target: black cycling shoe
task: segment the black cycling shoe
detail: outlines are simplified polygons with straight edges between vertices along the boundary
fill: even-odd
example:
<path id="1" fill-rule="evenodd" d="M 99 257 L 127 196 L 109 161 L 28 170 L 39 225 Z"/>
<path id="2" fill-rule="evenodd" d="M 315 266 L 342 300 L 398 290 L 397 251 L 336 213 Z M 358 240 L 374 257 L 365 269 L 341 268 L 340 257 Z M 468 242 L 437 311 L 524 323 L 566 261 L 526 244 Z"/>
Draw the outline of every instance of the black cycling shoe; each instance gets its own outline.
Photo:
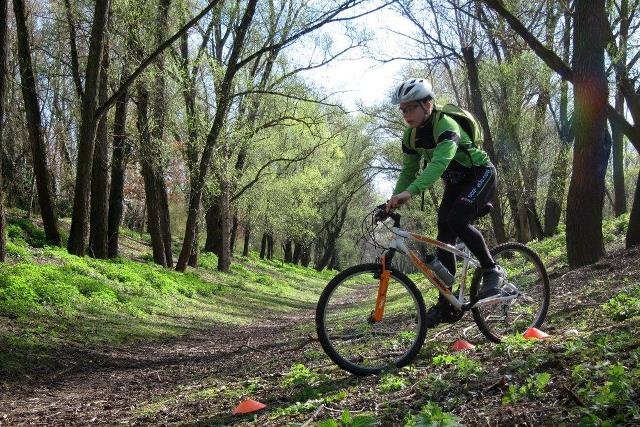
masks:
<path id="1" fill-rule="evenodd" d="M 478 294 L 478 300 L 489 298 L 500 294 L 502 282 L 505 276 L 504 270 L 499 266 L 497 265 L 489 269 L 487 269 L 483 272 L 482 283 L 482 287 Z"/>
<path id="2" fill-rule="evenodd" d="M 464 313 L 460 310 L 456 310 L 453 306 L 443 299 L 439 299 L 437 304 L 433 306 L 427 311 L 425 319 L 426 319 L 426 328 L 432 328 L 441 323 L 453 323 L 461 319 Z"/>

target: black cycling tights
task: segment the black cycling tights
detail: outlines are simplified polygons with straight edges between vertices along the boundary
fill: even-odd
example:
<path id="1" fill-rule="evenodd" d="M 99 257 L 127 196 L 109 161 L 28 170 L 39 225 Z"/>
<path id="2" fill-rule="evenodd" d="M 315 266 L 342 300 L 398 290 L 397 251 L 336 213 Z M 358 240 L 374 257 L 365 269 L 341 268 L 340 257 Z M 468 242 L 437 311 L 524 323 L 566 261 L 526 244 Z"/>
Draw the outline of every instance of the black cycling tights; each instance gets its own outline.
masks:
<path id="1" fill-rule="evenodd" d="M 483 236 L 475 227 L 471 225 L 477 214 L 477 210 L 486 205 L 492 198 L 496 191 L 497 185 L 495 168 L 491 163 L 486 166 L 475 167 L 470 179 L 455 184 L 445 183 L 445 191 L 438 212 L 438 240 L 450 244 L 454 244 L 458 236 L 476 257 L 483 268 L 490 268 L 495 265 Z M 455 259 L 452 253 L 438 249 L 436 253 L 438 258 L 451 273 L 455 275 Z"/>

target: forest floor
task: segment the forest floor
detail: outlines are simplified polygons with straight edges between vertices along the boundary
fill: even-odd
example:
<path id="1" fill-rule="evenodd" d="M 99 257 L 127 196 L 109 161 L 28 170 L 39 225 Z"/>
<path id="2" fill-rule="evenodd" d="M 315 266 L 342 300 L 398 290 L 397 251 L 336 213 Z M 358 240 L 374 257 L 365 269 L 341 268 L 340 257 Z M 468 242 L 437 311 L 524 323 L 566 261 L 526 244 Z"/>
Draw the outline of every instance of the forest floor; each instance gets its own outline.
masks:
<path id="1" fill-rule="evenodd" d="M 542 328 L 552 336 L 544 341 L 512 340 L 495 345 L 473 332 L 466 336 L 477 348 L 467 353 L 454 353 L 448 348 L 472 322 L 470 314 L 454 325 L 446 325 L 429 332 L 423 349 L 411 366 L 381 376 L 357 377 L 338 369 L 323 353 L 315 337 L 313 315 L 321 281 L 316 280 L 310 298 L 284 301 L 292 310 L 273 310 L 247 299 L 253 320 L 243 325 L 212 321 L 204 324 L 189 318 L 172 319 L 190 331 L 185 335 L 113 345 L 71 345 L 58 348 L 49 356 L 57 362 L 50 368 L 0 380 L 0 425 L 275 425 L 357 425 L 358 420 L 385 425 L 400 425 L 417 422 L 417 416 L 436 425 L 573 425 L 581 421 L 584 425 L 640 425 L 640 285 L 640 248 L 629 250 L 615 249 L 595 265 L 570 271 L 562 265 L 552 271 L 552 302 L 547 321 Z M 238 402 L 250 398 L 265 403 L 266 408 L 252 415 L 231 415 Z"/>

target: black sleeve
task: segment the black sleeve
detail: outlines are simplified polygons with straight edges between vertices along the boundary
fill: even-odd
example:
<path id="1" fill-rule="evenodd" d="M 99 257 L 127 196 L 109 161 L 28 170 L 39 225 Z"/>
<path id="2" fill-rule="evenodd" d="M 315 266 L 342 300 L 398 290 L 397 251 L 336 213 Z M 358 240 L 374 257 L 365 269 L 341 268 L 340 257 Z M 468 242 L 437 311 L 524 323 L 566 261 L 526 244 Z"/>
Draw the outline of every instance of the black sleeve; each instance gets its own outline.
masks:
<path id="1" fill-rule="evenodd" d="M 439 136 L 437 141 L 435 142 L 438 144 L 446 140 L 450 140 L 457 144 L 459 143 L 460 139 L 459 133 L 449 130 L 448 131 L 442 132 Z"/>
<path id="2" fill-rule="evenodd" d="M 402 144 L 402 152 L 405 154 L 417 155 L 418 154 L 415 150 L 408 147 L 403 143 Z"/>

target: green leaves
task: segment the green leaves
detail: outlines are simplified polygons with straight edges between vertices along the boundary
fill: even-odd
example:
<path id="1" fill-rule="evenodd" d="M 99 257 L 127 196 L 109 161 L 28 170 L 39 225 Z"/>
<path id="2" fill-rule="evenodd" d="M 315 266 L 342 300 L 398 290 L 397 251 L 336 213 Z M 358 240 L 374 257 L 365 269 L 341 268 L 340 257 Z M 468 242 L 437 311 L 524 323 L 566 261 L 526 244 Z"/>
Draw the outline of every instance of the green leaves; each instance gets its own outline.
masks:
<path id="1" fill-rule="evenodd" d="M 423 406 L 418 414 L 410 416 L 405 423 L 405 427 L 450 427 L 461 426 L 460 419 L 456 416 L 450 413 L 445 412 L 435 403 L 429 402 Z"/>
<path id="2" fill-rule="evenodd" d="M 374 417 L 366 415 L 360 415 L 352 416 L 348 410 L 344 410 L 341 415 L 339 419 L 330 419 L 324 420 L 315 425 L 318 427 L 371 427 L 379 425 L 379 423 Z"/>
<path id="3" fill-rule="evenodd" d="M 640 285 L 627 292 L 623 292 L 615 296 L 602 306 L 606 313 L 608 313 L 613 319 L 618 321 L 628 319 L 636 316 L 640 316 Z"/>
<path id="4" fill-rule="evenodd" d="M 502 405 L 509 405 L 529 397 L 540 397 L 545 391 L 551 379 L 551 375 L 546 372 L 542 372 L 528 378 L 525 384 L 519 387 L 513 384 L 509 385 L 508 389 L 502 400 Z"/>

